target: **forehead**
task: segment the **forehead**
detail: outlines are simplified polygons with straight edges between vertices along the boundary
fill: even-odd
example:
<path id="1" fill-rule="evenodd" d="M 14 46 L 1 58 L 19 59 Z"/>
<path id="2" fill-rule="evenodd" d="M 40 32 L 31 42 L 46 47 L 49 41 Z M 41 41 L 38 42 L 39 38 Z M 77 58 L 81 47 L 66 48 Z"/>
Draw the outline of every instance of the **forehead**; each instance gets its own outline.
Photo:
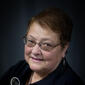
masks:
<path id="1" fill-rule="evenodd" d="M 49 28 L 45 28 L 41 27 L 38 23 L 33 23 L 30 27 L 29 32 L 28 30 L 27 36 L 31 35 L 32 36 L 38 39 L 44 39 L 45 38 L 46 39 L 59 40 L 59 34 L 54 32 L 50 29 Z"/>

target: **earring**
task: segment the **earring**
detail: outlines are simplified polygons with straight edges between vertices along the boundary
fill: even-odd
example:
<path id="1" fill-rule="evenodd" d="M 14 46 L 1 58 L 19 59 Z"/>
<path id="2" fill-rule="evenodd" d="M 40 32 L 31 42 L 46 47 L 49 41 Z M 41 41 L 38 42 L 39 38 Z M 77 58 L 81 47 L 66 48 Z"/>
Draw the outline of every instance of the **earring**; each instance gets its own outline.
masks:
<path id="1" fill-rule="evenodd" d="M 66 65 L 66 58 L 63 58 L 63 67 L 67 66 Z"/>

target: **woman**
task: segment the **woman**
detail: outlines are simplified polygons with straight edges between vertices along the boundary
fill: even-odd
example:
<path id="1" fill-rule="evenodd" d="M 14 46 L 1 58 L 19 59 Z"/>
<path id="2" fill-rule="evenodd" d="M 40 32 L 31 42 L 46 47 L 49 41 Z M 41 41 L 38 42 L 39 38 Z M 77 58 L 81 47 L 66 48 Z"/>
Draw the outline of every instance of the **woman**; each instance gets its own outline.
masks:
<path id="1" fill-rule="evenodd" d="M 72 22 L 70 18 L 67 14 L 64 13 L 64 11 L 58 8 L 49 8 L 41 12 L 37 15 L 33 17 L 32 18 L 29 22 L 28 25 L 27 33 L 26 34 L 24 37 L 25 49 L 25 60 L 20 62 L 12 67 L 13 68 L 10 68 L 8 72 L 1 78 L 1 82 L 3 82 L 3 85 L 10 85 L 8 84 L 15 85 L 84 85 L 80 79 L 76 74 L 70 67 L 66 61 L 65 56 L 67 52 L 71 38 L 72 28 Z"/>

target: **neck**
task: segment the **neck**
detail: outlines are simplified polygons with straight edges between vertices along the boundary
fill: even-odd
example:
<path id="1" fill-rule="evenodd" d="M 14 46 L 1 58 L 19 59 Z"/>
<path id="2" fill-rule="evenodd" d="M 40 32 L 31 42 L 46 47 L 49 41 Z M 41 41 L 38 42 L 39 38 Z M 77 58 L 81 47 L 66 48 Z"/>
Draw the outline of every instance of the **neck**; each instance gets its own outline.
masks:
<path id="1" fill-rule="evenodd" d="M 47 74 L 45 74 L 34 72 L 31 77 L 31 83 L 34 83 L 41 80 L 47 76 Z"/>

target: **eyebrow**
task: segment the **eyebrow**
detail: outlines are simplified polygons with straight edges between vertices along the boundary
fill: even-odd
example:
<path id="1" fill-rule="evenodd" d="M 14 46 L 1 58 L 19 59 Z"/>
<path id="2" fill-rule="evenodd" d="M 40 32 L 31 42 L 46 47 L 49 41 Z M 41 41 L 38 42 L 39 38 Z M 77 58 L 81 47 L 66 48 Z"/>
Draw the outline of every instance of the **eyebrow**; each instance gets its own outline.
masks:
<path id="1" fill-rule="evenodd" d="M 42 38 L 41 42 L 42 41 L 46 41 L 48 40 L 52 42 L 54 42 L 48 38 Z M 38 40 L 36 38 L 31 35 L 27 36 L 30 37 L 31 37 L 35 40 Z"/>
<path id="2" fill-rule="evenodd" d="M 31 35 L 27 36 L 30 37 L 31 37 L 36 40 L 36 38 L 35 38 Z"/>

